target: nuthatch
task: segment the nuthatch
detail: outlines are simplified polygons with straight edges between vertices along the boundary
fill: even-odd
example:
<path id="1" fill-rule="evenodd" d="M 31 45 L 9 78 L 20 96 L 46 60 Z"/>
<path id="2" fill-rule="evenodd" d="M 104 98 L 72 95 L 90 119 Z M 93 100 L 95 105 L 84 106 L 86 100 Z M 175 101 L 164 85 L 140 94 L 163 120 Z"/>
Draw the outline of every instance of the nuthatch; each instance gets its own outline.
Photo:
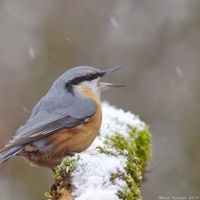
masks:
<path id="1" fill-rule="evenodd" d="M 5 162 L 13 156 L 22 156 L 32 165 L 47 167 L 53 169 L 60 164 L 62 160 L 65 156 L 84 151 L 92 144 L 100 129 L 102 118 L 102 112 L 100 98 L 100 92 L 111 87 L 124 87 L 121 85 L 115 85 L 108 83 L 99 82 L 100 78 L 122 67 L 118 66 L 104 71 L 101 71 L 95 68 L 87 66 L 78 66 L 67 71 L 56 80 L 48 92 L 36 105 L 33 109 L 30 116 L 19 128 L 5 147 L 0 150 L 0 163 Z"/>

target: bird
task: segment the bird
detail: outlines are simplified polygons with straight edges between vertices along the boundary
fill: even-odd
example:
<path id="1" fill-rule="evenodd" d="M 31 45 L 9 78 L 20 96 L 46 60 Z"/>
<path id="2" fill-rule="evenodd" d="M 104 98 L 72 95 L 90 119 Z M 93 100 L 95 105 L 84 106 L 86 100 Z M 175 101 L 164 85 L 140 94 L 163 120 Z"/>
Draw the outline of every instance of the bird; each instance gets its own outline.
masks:
<path id="1" fill-rule="evenodd" d="M 121 68 L 121 66 L 114 67 L 104 71 L 100 71 L 100 70 L 90 66 L 78 66 L 68 70 L 58 78 L 55 81 L 45 96 L 43 96 L 35 106 L 32 111 L 29 118 L 24 122 L 14 134 L 8 143 L 0 151 L 0 163 L 2 163 L 14 156 L 19 156 L 24 158 L 26 162 L 33 166 L 37 166 L 49 168 L 55 172 L 56 167 L 61 163 L 64 157 L 68 156 L 72 156 L 76 153 L 80 153 L 86 150 L 92 143 L 100 131 L 100 127 L 102 122 L 102 112 L 100 96 L 101 92 L 112 87 L 124 87 L 124 85 L 117 85 L 98 81 L 103 77 Z"/>

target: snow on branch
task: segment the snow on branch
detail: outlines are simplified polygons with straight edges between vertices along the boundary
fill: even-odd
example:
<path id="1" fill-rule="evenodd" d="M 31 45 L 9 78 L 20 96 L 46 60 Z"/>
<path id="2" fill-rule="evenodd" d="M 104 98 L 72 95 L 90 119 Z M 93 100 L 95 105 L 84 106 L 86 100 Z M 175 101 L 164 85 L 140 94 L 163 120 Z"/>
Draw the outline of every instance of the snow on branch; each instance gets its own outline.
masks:
<path id="1" fill-rule="evenodd" d="M 107 103 L 102 103 L 103 113 L 103 119 L 101 129 L 99 134 L 87 151 L 75 154 L 73 157 L 66 157 L 60 166 L 58 166 L 54 183 L 50 187 L 50 192 L 44 194 L 47 198 L 55 200 L 116 200 L 141 200 L 142 198 L 140 191 L 142 176 L 149 159 L 151 156 L 151 136 L 145 123 L 140 120 L 137 116 L 129 112 L 125 112 L 112 106 Z"/>

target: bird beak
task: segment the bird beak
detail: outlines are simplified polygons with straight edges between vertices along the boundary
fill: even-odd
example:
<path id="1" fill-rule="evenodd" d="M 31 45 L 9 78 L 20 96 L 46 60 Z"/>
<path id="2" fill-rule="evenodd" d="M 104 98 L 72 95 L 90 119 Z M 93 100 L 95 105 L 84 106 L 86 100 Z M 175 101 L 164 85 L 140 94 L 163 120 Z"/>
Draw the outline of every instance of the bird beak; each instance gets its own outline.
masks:
<path id="1" fill-rule="evenodd" d="M 105 90 L 110 88 L 111 87 L 126 87 L 126 85 L 116 85 L 109 83 L 102 82 L 98 82 L 99 86 L 100 86 L 101 90 Z M 118 67 L 114 67 L 109 69 L 102 72 L 102 76 L 100 77 L 103 77 L 123 67 L 121 66 L 116 66 Z"/>
<path id="2" fill-rule="evenodd" d="M 104 71 L 102 72 L 104 73 L 102 77 L 107 75 L 123 67 L 121 66 L 118 66 L 114 67 Z"/>

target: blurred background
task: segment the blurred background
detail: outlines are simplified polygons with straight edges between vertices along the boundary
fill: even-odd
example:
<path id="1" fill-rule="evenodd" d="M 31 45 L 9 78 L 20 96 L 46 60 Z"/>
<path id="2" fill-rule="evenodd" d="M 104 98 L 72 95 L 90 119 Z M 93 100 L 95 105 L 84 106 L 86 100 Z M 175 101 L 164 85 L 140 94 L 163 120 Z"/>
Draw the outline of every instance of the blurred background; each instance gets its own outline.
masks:
<path id="1" fill-rule="evenodd" d="M 104 79 L 117 84 L 127 84 L 126 88 L 107 91 L 102 94 L 102 99 L 119 108 L 132 112 L 137 115 L 150 126 L 150 131 L 153 136 L 153 156 L 148 167 L 158 166 L 158 168 L 147 176 L 147 180 L 142 187 L 142 192 L 144 199 L 158 199 L 162 196 L 167 197 L 177 196 L 184 197 L 197 196 L 200 200 L 200 143 L 200 20 L 200 1 L 196 0 L 191 1 L 185 0 L 100 0 L 84 0 L 80 1 L 68 0 L 37 0 L 33 1 L 19 0 L 0 0 L 0 7 L 0 147 L 4 146 L 24 120 L 29 116 L 32 109 L 37 102 L 48 90 L 55 79 L 70 68 L 80 65 L 88 65 L 103 70 L 123 64 L 123 69 Z M 0 188 L 1 200 L 27 200 L 44 199 L 44 192 L 48 190 L 48 186 L 53 180 L 53 173 L 47 169 L 31 167 L 19 158 L 13 158 L 0 166 Z"/>

